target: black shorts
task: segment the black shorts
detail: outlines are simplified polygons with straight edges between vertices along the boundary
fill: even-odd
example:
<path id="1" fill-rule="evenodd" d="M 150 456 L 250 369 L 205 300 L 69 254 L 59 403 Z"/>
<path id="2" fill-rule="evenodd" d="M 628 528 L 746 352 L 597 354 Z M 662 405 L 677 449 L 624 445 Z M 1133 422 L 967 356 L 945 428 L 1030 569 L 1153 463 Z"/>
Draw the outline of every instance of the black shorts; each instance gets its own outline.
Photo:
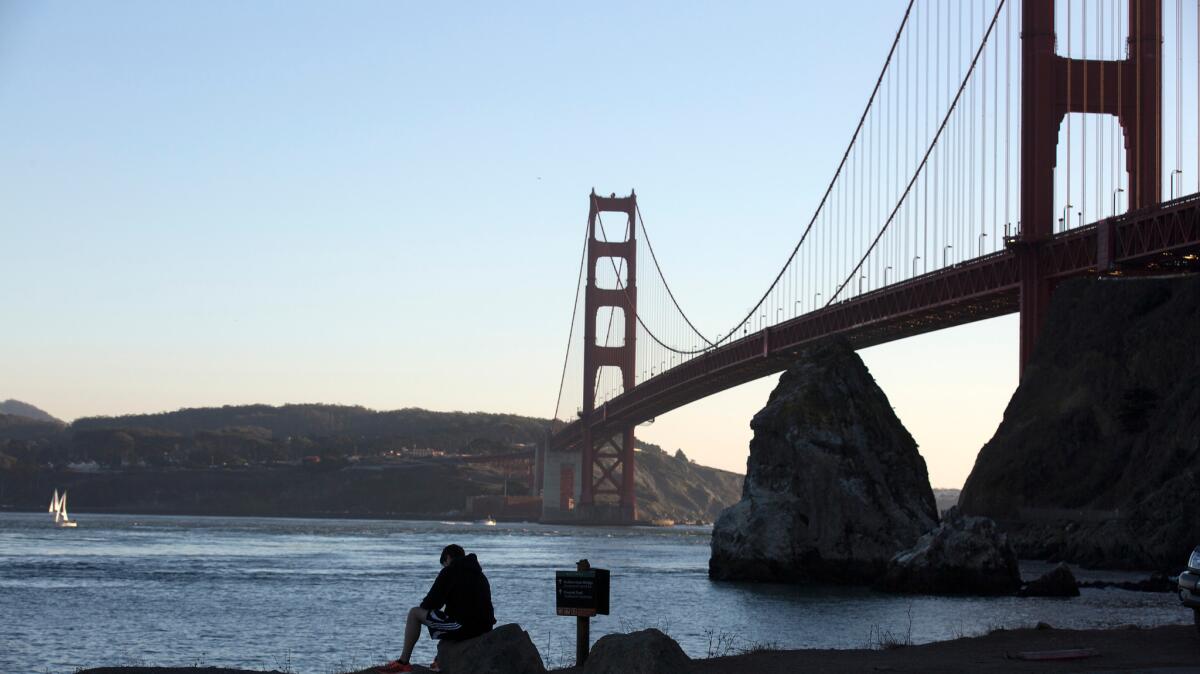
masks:
<path id="1" fill-rule="evenodd" d="M 430 610 L 425 622 L 430 638 L 436 640 L 444 639 L 449 640 L 459 640 L 471 637 L 462 625 L 451 619 L 441 610 Z"/>

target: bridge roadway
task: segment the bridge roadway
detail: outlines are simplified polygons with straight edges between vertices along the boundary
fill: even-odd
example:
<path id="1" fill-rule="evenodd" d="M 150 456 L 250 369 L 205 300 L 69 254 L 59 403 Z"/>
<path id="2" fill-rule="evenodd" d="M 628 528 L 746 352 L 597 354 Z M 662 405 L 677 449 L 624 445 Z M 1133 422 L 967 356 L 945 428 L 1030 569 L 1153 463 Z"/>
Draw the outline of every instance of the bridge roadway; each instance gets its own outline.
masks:
<path id="1" fill-rule="evenodd" d="M 644 382 L 600 406 L 588 417 L 567 424 L 550 437 L 549 448 L 557 452 L 579 445 L 585 423 L 591 427 L 593 437 L 601 437 L 605 431 L 635 425 L 715 393 L 787 369 L 802 346 L 822 338 L 840 334 L 857 349 L 1019 311 L 1018 248 L 1024 244 L 1009 238 L 1005 250 L 938 270 L 812 311 L 701 354 Z M 1200 270 L 1200 196 L 1196 194 L 1057 234 L 1038 244 L 1038 263 L 1051 279 L 1107 273 Z"/>

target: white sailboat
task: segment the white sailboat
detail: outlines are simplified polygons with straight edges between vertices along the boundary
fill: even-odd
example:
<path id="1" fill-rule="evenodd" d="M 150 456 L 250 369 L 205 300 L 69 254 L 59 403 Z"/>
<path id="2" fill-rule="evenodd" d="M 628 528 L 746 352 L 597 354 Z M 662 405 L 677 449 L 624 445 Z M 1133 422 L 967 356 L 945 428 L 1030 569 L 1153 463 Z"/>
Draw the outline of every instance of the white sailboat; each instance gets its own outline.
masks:
<path id="1" fill-rule="evenodd" d="M 54 514 L 54 518 L 55 526 L 59 528 L 73 528 L 77 527 L 77 521 L 70 519 L 67 510 L 67 493 L 66 491 L 60 496 L 55 488 L 48 512 Z"/>

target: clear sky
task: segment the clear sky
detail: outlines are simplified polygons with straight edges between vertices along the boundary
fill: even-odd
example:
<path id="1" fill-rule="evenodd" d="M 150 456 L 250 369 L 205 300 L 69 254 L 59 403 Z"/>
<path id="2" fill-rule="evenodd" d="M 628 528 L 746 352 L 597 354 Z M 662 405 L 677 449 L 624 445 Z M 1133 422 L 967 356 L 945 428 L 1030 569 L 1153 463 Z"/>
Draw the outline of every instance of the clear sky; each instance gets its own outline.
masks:
<path id="1" fill-rule="evenodd" d="M 33 403 L 64 419 L 223 404 L 317 402 L 548 415 L 553 412 L 590 190 L 624 193 L 634 187 L 656 248 L 683 306 L 704 327 L 728 327 L 763 289 L 796 240 L 840 156 L 903 12 L 903 3 L 863 0 L 828 3 L 518 3 L 131 1 L 103 3 L 0 0 L 0 395 Z M 1008 317 L 863 351 L 867 363 L 922 448 L 934 486 L 960 487 L 1017 383 L 1016 319 Z M 744 470 L 751 417 L 775 383 L 772 376 L 661 417 L 638 435 L 711 465 Z"/>

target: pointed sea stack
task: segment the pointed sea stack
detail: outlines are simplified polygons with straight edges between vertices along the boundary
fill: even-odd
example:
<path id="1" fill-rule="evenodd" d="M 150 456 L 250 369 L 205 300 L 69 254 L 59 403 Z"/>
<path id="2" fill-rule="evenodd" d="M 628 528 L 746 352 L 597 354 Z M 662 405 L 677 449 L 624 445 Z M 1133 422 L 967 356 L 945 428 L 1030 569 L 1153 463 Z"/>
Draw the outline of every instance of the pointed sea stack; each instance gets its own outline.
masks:
<path id="1" fill-rule="evenodd" d="M 936 507 L 925 464 L 915 444 L 857 354 L 844 341 L 822 341 L 799 354 L 795 365 L 785 372 L 764 408 L 752 420 L 753 435 L 741 502 L 724 511 L 714 526 L 709 574 L 712 579 L 775 582 L 802 582 L 871 583 L 883 572 L 891 556 L 913 545 L 918 538 L 937 524 Z"/>

